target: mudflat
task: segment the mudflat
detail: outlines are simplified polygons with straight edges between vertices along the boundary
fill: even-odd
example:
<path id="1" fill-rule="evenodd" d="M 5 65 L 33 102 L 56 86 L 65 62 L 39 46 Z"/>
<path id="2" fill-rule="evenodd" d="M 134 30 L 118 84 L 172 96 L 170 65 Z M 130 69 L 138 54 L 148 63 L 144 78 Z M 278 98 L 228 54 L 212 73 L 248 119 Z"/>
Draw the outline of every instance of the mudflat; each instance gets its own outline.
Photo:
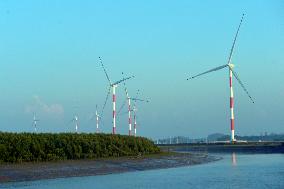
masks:
<path id="1" fill-rule="evenodd" d="M 11 182 L 30 181 L 34 180 L 47 179 L 71 177 L 90 176 L 128 172 L 135 171 L 139 171 L 155 169 L 159 169 L 194 165 L 198 164 L 207 163 L 213 161 L 219 160 L 220 158 L 206 154 L 194 153 L 164 153 L 160 154 L 145 156 L 129 157 L 113 158 L 101 159 L 87 160 L 71 160 L 52 162 L 19 163 L 15 164 L 0 164 L 0 183 Z"/>

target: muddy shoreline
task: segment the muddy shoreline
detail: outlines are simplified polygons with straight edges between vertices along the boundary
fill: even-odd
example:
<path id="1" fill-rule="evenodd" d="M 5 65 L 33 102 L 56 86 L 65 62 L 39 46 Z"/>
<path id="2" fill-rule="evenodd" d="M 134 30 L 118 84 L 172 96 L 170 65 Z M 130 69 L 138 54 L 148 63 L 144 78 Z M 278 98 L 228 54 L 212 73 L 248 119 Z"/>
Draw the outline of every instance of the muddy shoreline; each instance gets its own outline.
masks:
<path id="1" fill-rule="evenodd" d="M 200 153 L 163 153 L 165 154 L 154 155 L 143 157 L 128 157 L 108 159 L 86 160 L 73 160 L 54 162 L 27 163 L 15 164 L 0 164 L 0 183 L 28 181 L 59 178 L 72 177 L 90 176 L 110 174 L 127 172 L 170 168 L 183 166 L 187 166 L 206 163 L 219 160 L 222 158 Z"/>
<path id="2" fill-rule="evenodd" d="M 277 153 L 284 153 L 284 142 L 278 142 L 258 142 L 236 143 L 233 144 L 229 143 L 221 143 L 223 142 L 215 143 L 201 143 L 179 144 L 171 144 L 173 145 L 166 144 L 162 145 L 164 144 L 159 145 L 160 149 L 164 150 L 165 151 L 186 151 L 190 152 L 209 153 L 234 153 L 232 152 L 239 153 L 254 153 L 258 154 L 261 153 L 265 154 L 266 153 L 270 154 Z"/>

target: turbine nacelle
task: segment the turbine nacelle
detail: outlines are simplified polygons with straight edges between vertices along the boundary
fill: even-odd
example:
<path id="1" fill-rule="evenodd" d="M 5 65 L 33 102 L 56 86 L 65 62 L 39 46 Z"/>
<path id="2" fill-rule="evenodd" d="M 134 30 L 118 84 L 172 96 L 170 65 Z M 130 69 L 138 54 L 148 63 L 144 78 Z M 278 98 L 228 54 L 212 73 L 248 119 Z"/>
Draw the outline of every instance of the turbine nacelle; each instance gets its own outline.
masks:
<path id="1" fill-rule="evenodd" d="M 231 70 L 232 69 L 236 66 L 234 64 L 230 63 L 229 62 L 228 66 Z"/>

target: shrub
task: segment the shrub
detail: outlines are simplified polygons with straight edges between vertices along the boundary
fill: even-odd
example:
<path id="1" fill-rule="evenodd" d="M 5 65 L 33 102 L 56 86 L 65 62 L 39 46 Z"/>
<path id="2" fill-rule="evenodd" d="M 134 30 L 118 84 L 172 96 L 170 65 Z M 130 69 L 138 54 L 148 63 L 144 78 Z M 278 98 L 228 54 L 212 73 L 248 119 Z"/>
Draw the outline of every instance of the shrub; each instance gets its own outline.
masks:
<path id="1" fill-rule="evenodd" d="M 0 162 L 19 162 L 42 161 L 48 161 L 72 159 L 83 159 L 94 158 L 111 157 L 132 156 L 136 156 L 139 154 L 151 154 L 160 152 L 159 148 L 151 141 L 146 138 L 122 135 L 100 134 L 93 134 L 81 133 L 83 134 L 65 133 L 56 134 L 46 133 L 35 134 L 33 133 L 8 133 L 0 132 Z"/>

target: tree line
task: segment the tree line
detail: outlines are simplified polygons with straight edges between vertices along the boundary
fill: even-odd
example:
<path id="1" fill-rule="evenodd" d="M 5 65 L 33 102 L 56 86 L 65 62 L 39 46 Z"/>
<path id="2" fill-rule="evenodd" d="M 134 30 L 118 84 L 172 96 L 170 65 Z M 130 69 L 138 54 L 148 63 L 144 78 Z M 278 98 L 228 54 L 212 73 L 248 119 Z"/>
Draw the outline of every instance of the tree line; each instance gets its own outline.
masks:
<path id="1" fill-rule="evenodd" d="M 159 153 L 160 149 L 151 141 L 147 138 L 121 135 L 103 134 L 90 134 L 84 133 L 80 134 L 70 133 L 61 133 L 57 134 L 45 133 L 14 133 L 0 132 L 0 162 L 29 162 L 46 161 L 80 159 L 89 159 L 113 157 L 134 156 L 148 154 Z"/>

